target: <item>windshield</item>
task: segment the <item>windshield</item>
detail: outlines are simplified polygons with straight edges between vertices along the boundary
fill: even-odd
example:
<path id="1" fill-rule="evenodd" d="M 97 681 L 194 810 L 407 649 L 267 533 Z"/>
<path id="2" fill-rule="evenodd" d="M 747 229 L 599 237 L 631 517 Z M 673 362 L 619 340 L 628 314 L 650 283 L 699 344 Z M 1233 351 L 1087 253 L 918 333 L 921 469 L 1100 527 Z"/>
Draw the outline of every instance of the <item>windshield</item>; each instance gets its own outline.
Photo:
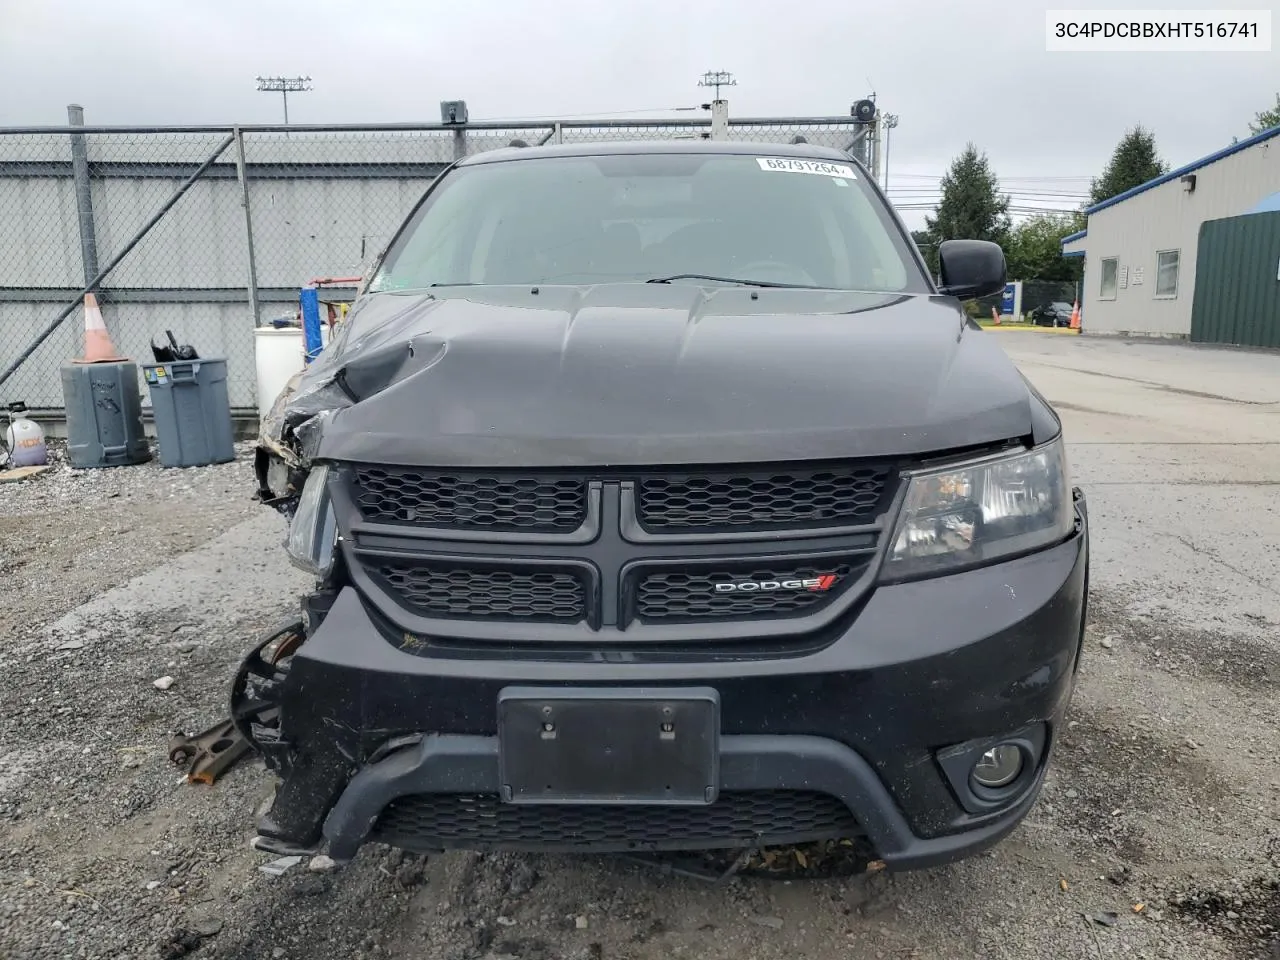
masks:
<path id="1" fill-rule="evenodd" d="M 372 292 L 457 284 L 583 284 L 664 279 L 689 274 L 750 282 L 885 292 L 927 292 L 926 284 L 889 212 L 851 164 L 745 155 L 659 154 L 530 158 L 455 168 L 439 182 L 392 245 L 369 287 Z"/>

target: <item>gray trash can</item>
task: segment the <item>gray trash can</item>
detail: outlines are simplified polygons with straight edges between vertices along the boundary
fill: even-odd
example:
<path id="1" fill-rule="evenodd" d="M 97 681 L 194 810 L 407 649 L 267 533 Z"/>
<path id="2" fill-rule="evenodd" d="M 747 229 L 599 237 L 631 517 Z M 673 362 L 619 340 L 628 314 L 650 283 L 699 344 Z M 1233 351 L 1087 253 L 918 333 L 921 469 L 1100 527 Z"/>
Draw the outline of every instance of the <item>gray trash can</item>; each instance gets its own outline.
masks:
<path id="1" fill-rule="evenodd" d="M 133 361 L 108 363 L 67 363 L 60 368 L 67 422 L 69 459 L 76 468 L 93 468 L 141 464 L 150 461 L 151 455 L 142 421 L 141 398 L 137 377 L 138 367 Z"/>
<path id="2" fill-rule="evenodd" d="M 226 381 L 226 361 L 220 358 L 202 359 L 143 364 L 142 368 L 150 391 L 161 465 L 168 467 L 189 467 L 232 461 L 235 457 L 233 428 Z"/>

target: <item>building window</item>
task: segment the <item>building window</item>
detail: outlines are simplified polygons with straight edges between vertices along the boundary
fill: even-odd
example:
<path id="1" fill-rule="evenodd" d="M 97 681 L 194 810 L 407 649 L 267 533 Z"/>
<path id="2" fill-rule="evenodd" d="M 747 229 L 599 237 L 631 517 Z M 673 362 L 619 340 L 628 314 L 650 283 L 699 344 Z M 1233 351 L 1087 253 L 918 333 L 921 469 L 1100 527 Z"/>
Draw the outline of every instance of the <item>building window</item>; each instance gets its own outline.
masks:
<path id="1" fill-rule="evenodd" d="M 1176 250 L 1157 251 L 1156 274 L 1156 282 L 1154 296 L 1160 298 L 1176 298 L 1178 291 L 1178 278 L 1180 259 L 1180 251 Z"/>
<path id="2" fill-rule="evenodd" d="M 1115 300 L 1117 295 L 1118 275 L 1118 258 L 1106 258 L 1101 260 L 1101 280 L 1099 298 L 1105 300 Z"/>

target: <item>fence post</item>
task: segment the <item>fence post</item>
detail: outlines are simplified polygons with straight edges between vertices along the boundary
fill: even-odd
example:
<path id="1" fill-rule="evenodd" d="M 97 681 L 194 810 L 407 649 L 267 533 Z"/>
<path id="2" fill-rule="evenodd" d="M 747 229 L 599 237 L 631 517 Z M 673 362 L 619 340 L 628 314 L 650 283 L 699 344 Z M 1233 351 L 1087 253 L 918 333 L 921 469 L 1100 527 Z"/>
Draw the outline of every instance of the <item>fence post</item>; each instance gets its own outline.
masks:
<path id="1" fill-rule="evenodd" d="M 456 161 L 465 158 L 467 151 L 467 137 L 465 125 L 458 125 L 453 131 L 454 160 Z"/>
<path id="2" fill-rule="evenodd" d="M 246 235 L 247 272 L 249 303 L 254 327 L 258 327 L 260 320 L 259 293 L 256 272 L 256 264 L 254 244 L 254 232 L 252 223 L 243 134 L 242 130 L 238 126 L 233 129 L 236 152 L 236 167 L 241 193 L 241 203 L 244 215 Z"/>
<path id="3" fill-rule="evenodd" d="M 86 141 L 83 134 L 71 134 L 70 141 L 72 168 L 80 235 L 84 283 L 88 286 L 99 272 L 89 170 Z M 82 105 L 72 104 L 67 107 L 69 125 L 82 127 L 84 123 L 84 113 Z"/>
<path id="4" fill-rule="evenodd" d="M 558 145 L 563 144 L 563 132 L 562 125 L 558 120 L 554 125 L 554 138 L 553 142 Z"/>
<path id="5" fill-rule="evenodd" d="M 724 141 L 729 139 L 728 132 L 729 132 L 728 101 L 717 99 L 711 102 L 711 124 L 710 139 L 714 141 Z"/>

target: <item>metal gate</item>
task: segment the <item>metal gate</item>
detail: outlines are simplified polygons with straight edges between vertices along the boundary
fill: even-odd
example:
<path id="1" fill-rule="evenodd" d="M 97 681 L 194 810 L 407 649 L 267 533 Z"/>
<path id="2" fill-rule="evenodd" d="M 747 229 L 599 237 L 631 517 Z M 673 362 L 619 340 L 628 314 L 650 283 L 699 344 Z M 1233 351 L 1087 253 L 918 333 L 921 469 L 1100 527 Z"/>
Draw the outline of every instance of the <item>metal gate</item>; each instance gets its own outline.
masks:
<path id="1" fill-rule="evenodd" d="M 1267 212 L 1206 221 L 1200 227 L 1190 338 L 1193 342 L 1280 348 L 1280 212 Z"/>

